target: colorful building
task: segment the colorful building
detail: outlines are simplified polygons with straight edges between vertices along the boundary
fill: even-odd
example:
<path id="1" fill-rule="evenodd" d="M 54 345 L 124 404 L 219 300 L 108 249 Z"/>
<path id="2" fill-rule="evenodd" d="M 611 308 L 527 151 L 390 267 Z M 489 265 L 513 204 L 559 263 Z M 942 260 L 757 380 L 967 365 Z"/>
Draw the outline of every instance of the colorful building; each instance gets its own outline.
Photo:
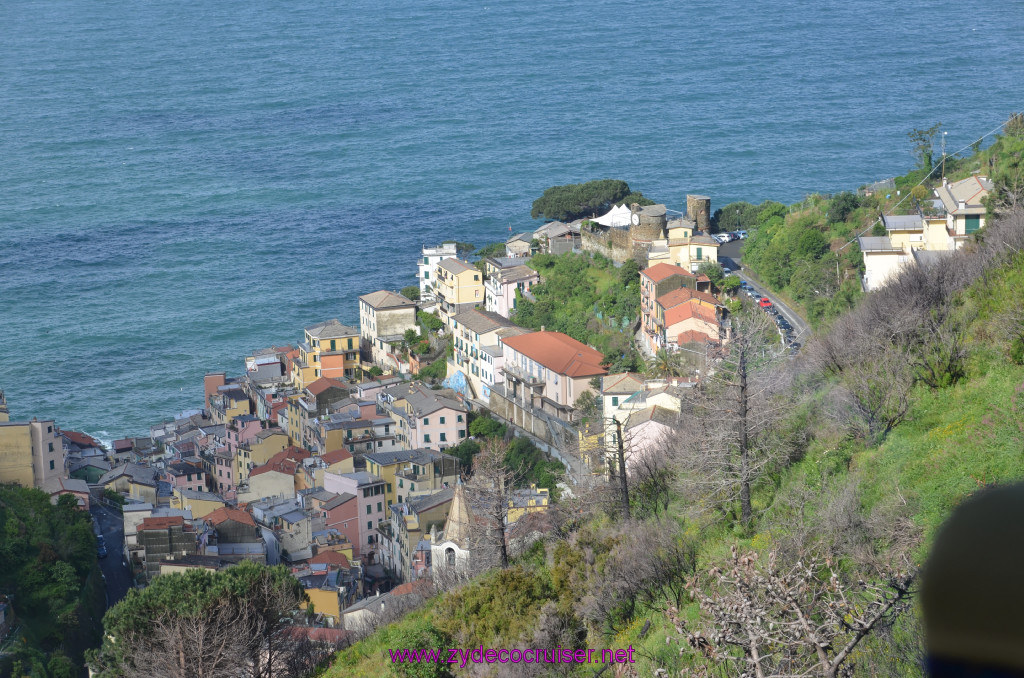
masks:
<path id="1" fill-rule="evenodd" d="M 485 292 L 483 282 L 483 275 L 479 269 L 472 265 L 455 258 L 449 258 L 440 262 L 435 270 L 435 292 L 438 304 L 439 315 L 444 319 L 475 307 L 485 305 Z"/>

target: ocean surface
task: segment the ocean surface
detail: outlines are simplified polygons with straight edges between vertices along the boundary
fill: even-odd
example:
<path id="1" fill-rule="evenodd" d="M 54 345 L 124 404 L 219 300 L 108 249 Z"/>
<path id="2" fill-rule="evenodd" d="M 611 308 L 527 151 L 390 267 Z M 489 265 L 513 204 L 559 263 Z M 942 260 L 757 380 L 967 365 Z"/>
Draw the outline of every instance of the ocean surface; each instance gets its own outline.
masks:
<path id="1" fill-rule="evenodd" d="M 356 324 L 358 294 L 413 284 L 419 247 L 452 237 L 482 245 L 530 227 L 530 202 L 550 185 L 616 177 L 673 209 L 683 209 L 686 192 L 708 193 L 715 207 L 737 199 L 795 201 L 812 192 L 834 192 L 905 172 L 913 164 L 906 132 L 942 121 L 950 150 L 964 146 L 1024 107 L 1024 1 L 995 0 L 966 4 L 949 0 L 778 2 L 648 0 L 639 2 L 500 0 L 218 2 L 19 0 L 0 3 L 0 381 L 15 418 L 46 417 L 107 439 L 145 432 L 150 424 L 202 403 L 202 374 L 213 369 L 240 373 L 247 350 L 299 340 L 303 326 L 332 317 Z"/>

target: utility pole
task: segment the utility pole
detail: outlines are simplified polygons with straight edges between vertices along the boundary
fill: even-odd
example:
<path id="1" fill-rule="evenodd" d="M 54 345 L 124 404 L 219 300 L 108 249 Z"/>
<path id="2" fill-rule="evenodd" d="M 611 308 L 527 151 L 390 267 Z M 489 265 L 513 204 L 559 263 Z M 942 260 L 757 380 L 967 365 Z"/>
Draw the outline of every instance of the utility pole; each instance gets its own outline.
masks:
<path id="1" fill-rule="evenodd" d="M 941 175 L 944 180 L 945 177 L 944 166 L 946 154 L 945 153 L 946 140 L 946 136 L 949 132 L 943 131 L 942 135 L 942 160 Z"/>
<path id="2" fill-rule="evenodd" d="M 613 418 L 616 428 L 617 435 L 618 455 L 619 476 L 622 498 L 624 515 L 628 520 L 630 517 L 630 507 L 626 474 L 624 454 L 624 446 L 621 422 L 617 418 Z"/>

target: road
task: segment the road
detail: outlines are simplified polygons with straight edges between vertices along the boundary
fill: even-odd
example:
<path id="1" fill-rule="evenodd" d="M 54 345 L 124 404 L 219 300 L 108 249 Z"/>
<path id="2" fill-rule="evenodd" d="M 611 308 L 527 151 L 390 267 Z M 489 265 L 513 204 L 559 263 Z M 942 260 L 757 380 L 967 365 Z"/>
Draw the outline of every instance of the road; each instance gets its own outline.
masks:
<path id="1" fill-rule="evenodd" d="M 131 576 L 123 560 L 124 545 L 123 532 L 123 520 L 120 514 L 102 505 L 95 499 L 90 502 L 90 512 L 96 522 L 100 527 L 105 540 L 108 556 L 99 560 L 100 567 L 104 577 L 108 608 L 121 600 L 132 586 Z"/>
<path id="2" fill-rule="evenodd" d="M 741 268 L 741 261 L 743 241 L 738 240 L 722 245 L 719 249 L 719 260 L 722 265 L 730 268 L 739 275 L 742 280 L 746 280 L 757 292 L 769 298 L 782 316 L 792 325 L 794 338 L 802 344 L 811 330 L 807 322 L 761 283 L 752 273 Z"/>

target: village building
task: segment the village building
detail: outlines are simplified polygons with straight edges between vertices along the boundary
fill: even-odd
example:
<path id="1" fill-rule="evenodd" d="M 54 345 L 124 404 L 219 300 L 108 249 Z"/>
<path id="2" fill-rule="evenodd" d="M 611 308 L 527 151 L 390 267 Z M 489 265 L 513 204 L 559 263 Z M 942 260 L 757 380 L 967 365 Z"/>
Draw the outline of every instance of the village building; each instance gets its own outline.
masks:
<path id="1" fill-rule="evenodd" d="M 415 302 L 398 293 L 382 290 L 359 297 L 361 349 L 363 359 L 371 362 L 385 369 L 397 370 L 399 361 L 395 359 L 407 331 L 412 330 L 418 334 L 417 307 Z"/>
<path id="2" fill-rule="evenodd" d="M 436 247 L 423 246 L 418 266 L 418 276 L 421 304 L 428 307 L 432 305 L 436 299 L 435 292 L 436 268 L 443 260 L 457 257 L 457 246 L 455 242 L 448 242 Z"/>
<path id="3" fill-rule="evenodd" d="M 516 308 L 518 296 L 527 296 L 534 285 L 540 283 L 540 276 L 537 271 L 521 263 L 523 259 L 489 259 L 485 261 L 488 266 L 487 278 L 485 282 L 485 309 L 502 317 L 509 318 Z M 499 265 L 509 261 L 516 262 L 511 265 Z M 491 271 L 491 262 L 499 264 Z"/>
<path id="4" fill-rule="evenodd" d="M 455 258 L 441 260 L 435 271 L 434 289 L 438 305 L 439 314 L 443 320 L 449 317 L 478 306 L 483 307 L 485 302 L 483 275 L 479 269 L 472 265 Z"/>
<path id="5" fill-rule="evenodd" d="M 425 537 L 429 538 L 431 528 L 441 529 L 445 524 L 454 494 L 454 486 L 420 496 L 389 506 L 389 521 L 381 526 L 381 562 L 396 582 L 410 582 L 424 577 L 429 570 L 429 563 L 420 558 L 418 563 L 413 560 L 420 544 Z"/>
<path id="6" fill-rule="evenodd" d="M 939 258 L 962 247 L 971 237 L 985 226 L 987 209 L 985 202 L 992 189 L 992 181 L 985 176 L 973 175 L 962 180 L 950 183 L 944 177 L 941 185 L 934 190 L 936 198 L 933 204 L 908 215 L 883 215 L 882 222 L 886 230 L 885 236 L 864 236 L 857 238 L 865 268 L 862 284 L 865 291 L 873 291 L 890 282 L 905 266 L 936 264 Z"/>
<path id="7" fill-rule="evenodd" d="M 42 488 L 50 478 L 67 478 L 67 471 L 64 448 L 59 432 L 53 420 L 10 421 L 6 420 L 0 421 L 0 482 L 20 484 L 25 487 Z M 6 403 L 4 414 L 6 418 Z"/>
<path id="8" fill-rule="evenodd" d="M 467 421 L 468 409 L 452 390 L 433 390 L 421 383 L 398 384 L 381 392 L 378 396 L 378 402 L 382 409 L 386 410 L 397 423 L 396 437 L 399 446 L 405 449 L 428 448 L 439 451 L 460 443 L 467 435 Z"/>
<path id="9" fill-rule="evenodd" d="M 149 517 L 142 520 L 137 529 L 137 542 L 140 548 L 134 553 L 142 559 L 141 565 L 145 581 L 149 582 L 160 573 L 161 562 L 174 560 L 196 554 L 197 550 L 196 534 L 191 523 L 187 522 L 180 516 L 171 516 L 167 517 Z"/>
<path id="10" fill-rule="evenodd" d="M 652 320 L 653 334 L 648 335 L 651 339 L 652 351 L 665 350 L 672 351 L 695 343 L 703 346 L 720 344 L 726 337 L 723 327 L 726 307 L 711 294 L 683 287 L 656 298 L 654 305 L 654 311 Z"/>
<path id="11" fill-rule="evenodd" d="M 447 318 L 452 344 L 452 354 L 446 358 L 447 373 L 446 384 L 468 397 L 485 402 L 489 400 L 490 390 L 504 362 L 503 352 L 499 342 L 502 338 L 528 333 L 526 329 L 521 328 L 499 314 L 478 309 L 472 309 Z"/>
<path id="12" fill-rule="evenodd" d="M 365 455 L 366 470 L 386 482 L 386 506 L 405 501 L 410 496 L 433 493 L 449 485 L 454 485 L 460 476 L 460 466 L 458 458 L 429 449 L 417 449 L 376 453 Z"/>
<path id="13" fill-rule="evenodd" d="M 304 342 L 298 344 L 299 356 L 292 361 L 292 369 L 293 383 L 300 391 L 321 377 L 326 377 L 339 380 L 348 380 L 353 378 L 360 367 L 359 352 L 360 333 L 358 329 L 342 324 L 336 318 L 304 328 Z"/>
<path id="14" fill-rule="evenodd" d="M 379 546 L 376 528 L 386 517 L 385 509 L 386 483 L 378 477 L 368 472 L 357 472 L 346 474 L 325 473 L 324 489 L 342 495 L 346 494 L 355 495 L 357 504 L 358 528 L 358 538 L 353 543 L 356 558 L 366 558 L 368 562 L 374 562 L 374 556 Z"/>

